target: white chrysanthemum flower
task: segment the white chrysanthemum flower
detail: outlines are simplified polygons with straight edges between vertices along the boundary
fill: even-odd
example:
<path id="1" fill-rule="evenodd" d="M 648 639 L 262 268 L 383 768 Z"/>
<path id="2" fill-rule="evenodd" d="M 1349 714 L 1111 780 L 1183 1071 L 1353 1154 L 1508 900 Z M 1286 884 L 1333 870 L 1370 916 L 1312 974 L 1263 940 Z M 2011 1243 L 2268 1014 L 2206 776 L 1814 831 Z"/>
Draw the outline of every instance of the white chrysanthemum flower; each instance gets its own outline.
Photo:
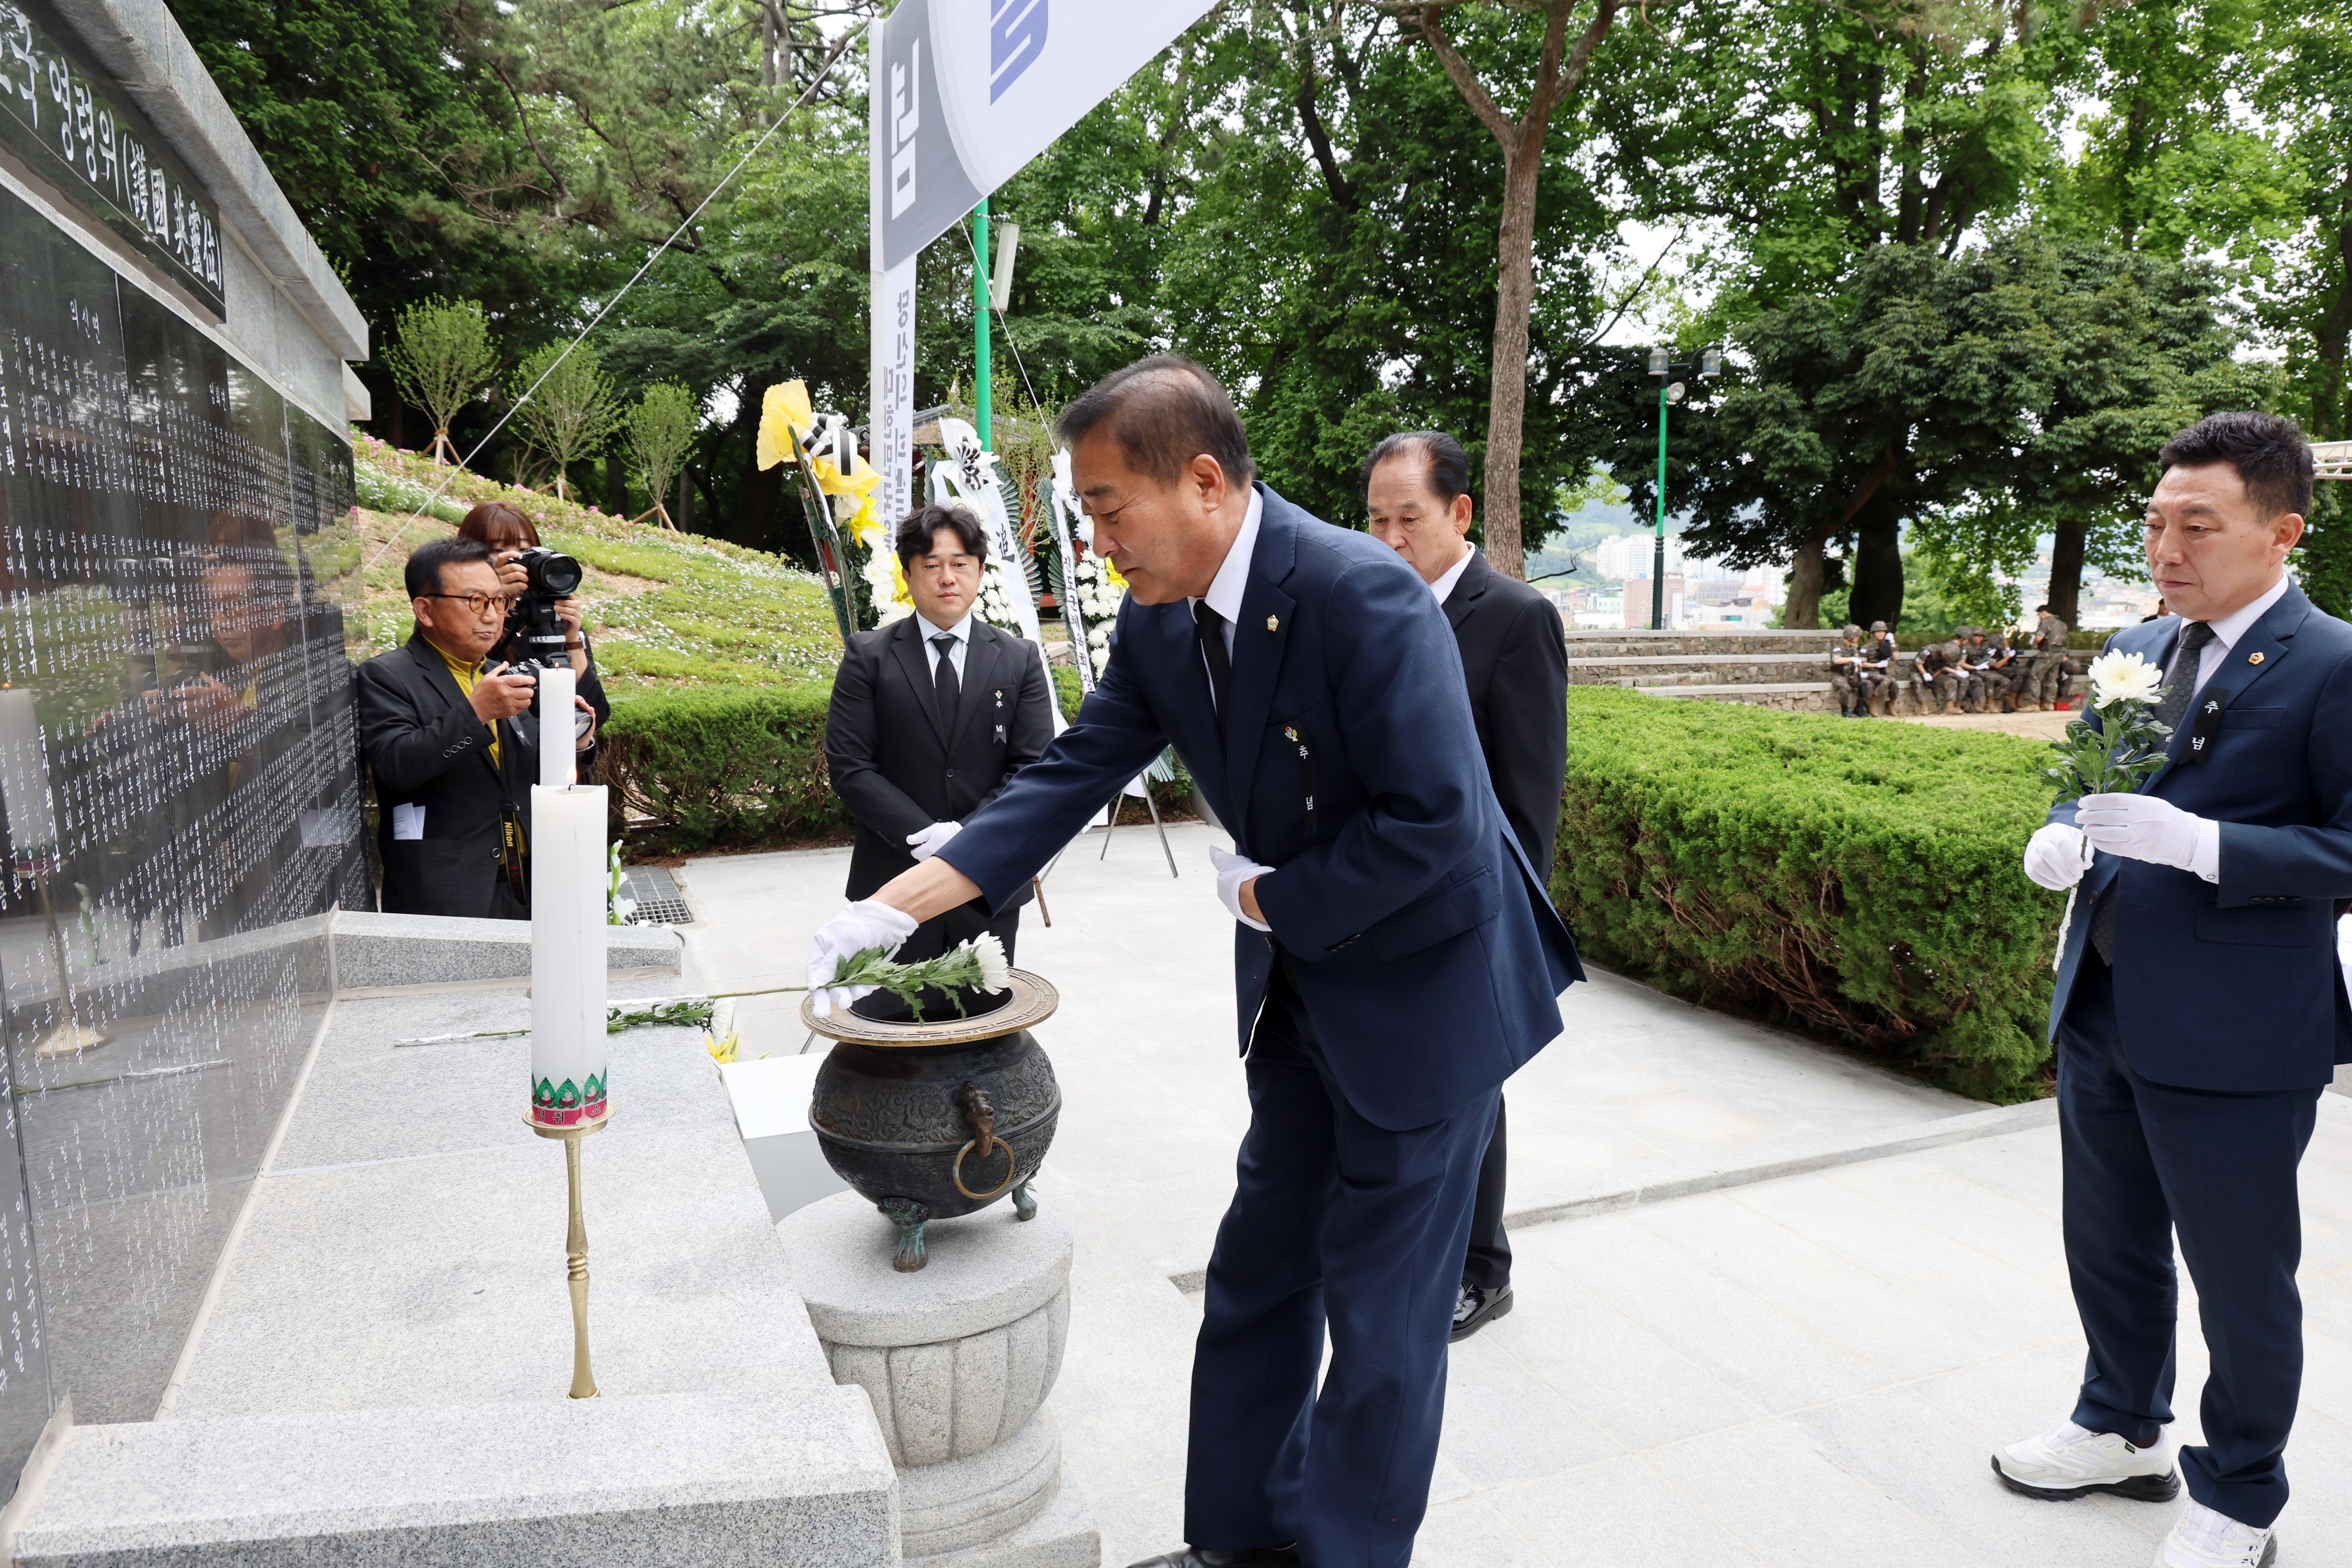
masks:
<path id="1" fill-rule="evenodd" d="M 1001 940 L 994 932 L 984 932 L 970 943 L 982 974 L 981 989 L 990 993 L 1000 993 L 1009 988 L 1011 968 Z"/>
<path id="2" fill-rule="evenodd" d="M 2153 701 L 2162 683 L 2162 670 L 2137 653 L 2108 652 L 2093 658 L 2087 670 L 2096 705 L 2102 708 L 2117 701 Z"/>

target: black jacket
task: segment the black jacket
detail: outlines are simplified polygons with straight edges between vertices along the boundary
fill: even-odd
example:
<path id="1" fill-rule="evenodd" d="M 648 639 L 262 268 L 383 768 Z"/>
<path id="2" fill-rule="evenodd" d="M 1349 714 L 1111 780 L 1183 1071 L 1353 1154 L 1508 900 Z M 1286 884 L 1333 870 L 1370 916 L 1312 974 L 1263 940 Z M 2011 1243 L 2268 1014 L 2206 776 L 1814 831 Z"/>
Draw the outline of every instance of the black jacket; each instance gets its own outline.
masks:
<path id="1" fill-rule="evenodd" d="M 1505 819 L 1540 876 L 1549 876 L 1565 775 L 1567 658 L 1562 621 L 1557 607 L 1528 584 L 1498 573 L 1476 551 L 1443 607 L 1456 637 L 1479 743 Z"/>
<path id="2" fill-rule="evenodd" d="M 487 918 L 517 910 L 499 900 L 501 807 L 509 804 L 528 834 L 530 786 L 538 780 L 538 719 L 530 710 L 500 721 L 500 761 L 490 761 L 490 728 L 478 719 L 441 656 L 419 631 L 404 647 L 369 660 L 357 673 L 357 721 L 362 754 L 372 772 L 380 816 L 378 840 L 383 866 L 383 910 L 391 912 Z M 400 806 L 423 807 L 422 837 L 395 837 Z M 593 752 L 582 755 L 581 775 L 589 776 Z"/>
<path id="3" fill-rule="evenodd" d="M 858 826 L 845 892 L 861 900 L 914 864 L 906 838 L 937 821 L 963 821 L 998 793 L 1017 770 L 1038 758 L 1054 737 L 1051 689 L 1035 645 L 974 619 L 953 724 L 943 733 L 937 711 L 924 623 L 911 614 L 888 626 L 853 636 L 832 689 L 825 745 L 833 785 Z"/>

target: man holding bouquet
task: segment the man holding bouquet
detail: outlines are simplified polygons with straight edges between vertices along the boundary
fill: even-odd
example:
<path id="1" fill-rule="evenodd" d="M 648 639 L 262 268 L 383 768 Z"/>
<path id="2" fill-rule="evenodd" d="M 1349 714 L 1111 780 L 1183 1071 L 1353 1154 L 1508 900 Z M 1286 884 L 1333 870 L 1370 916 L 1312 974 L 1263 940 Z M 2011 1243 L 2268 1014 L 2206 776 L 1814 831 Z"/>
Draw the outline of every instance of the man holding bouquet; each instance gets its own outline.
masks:
<path id="1" fill-rule="evenodd" d="M 2064 1166 L 2063 1227 L 2070 1271 L 2090 1355 L 2076 1406 L 2056 1430 L 1996 1452 L 1992 1468 L 2013 1490 L 2057 1500 L 2099 1491 L 2153 1502 L 2191 1498 L 2155 1555 L 2159 1568 L 2263 1568 L 2278 1555 L 2273 1524 L 2289 1495 L 2282 1457 L 2295 1412 L 2302 1370 L 2297 1167 L 2336 1063 L 2352 1059 L 2352 1009 L 2336 958 L 2336 900 L 2352 900 L 2352 627 L 2315 608 L 2283 571 L 2312 500 L 2313 455 L 2294 421 L 2256 413 L 2213 415 L 2167 444 L 2145 523 L 2149 574 L 2175 614 L 2116 634 L 2093 674 L 2103 733 L 2160 726 L 2161 769 L 2137 782 L 2094 763 L 2093 793 L 2057 806 L 2026 848 L 2026 874 L 2047 889 L 2074 888 L 2051 1010 Z M 2177 1237 L 2198 1289 L 2211 1364 L 2200 1404 L 2204 1443 L 2172 1453 Z"/>

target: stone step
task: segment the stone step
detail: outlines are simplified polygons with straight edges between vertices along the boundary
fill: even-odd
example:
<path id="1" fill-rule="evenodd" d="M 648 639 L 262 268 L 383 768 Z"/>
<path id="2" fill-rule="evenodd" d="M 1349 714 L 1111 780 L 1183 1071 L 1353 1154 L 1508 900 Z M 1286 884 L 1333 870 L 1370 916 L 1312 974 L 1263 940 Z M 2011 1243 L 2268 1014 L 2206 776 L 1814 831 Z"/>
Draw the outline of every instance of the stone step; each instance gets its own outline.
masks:
<path id="1" fill-rule="evenodd" d="M 1783 710 L 1809 712 L 1835 711 L 1837 705 L 1833 689 L 1828 681 L 1813 682 L 1733 683 L 1667 686 L 1643 686 L 1633 689 L 1644 694 L 1662 698 L 1702 700 L 1767 707 Z"/>
<path id="2" fill-rule="evenodd" d="M 1826 653 L 1771 653 L 1739 650 L 1719 650 L 1703 655 L 1633 656 L 1571 658 L 1569 661 L 1570 683 L 1640 687 L 1703 684 L 1759 684 L 1790 680 L 1826 681 L 1831 674 Z"/>
<path id="3" fill-rule="evenodd" d="M 1834 631 L 1679 631 L 1655 632 L 1639 628 L 1567 628 L 1564 632 L 1570 658 L 1622 658 L 1688 656 L 1743 657 L 1767 653 L 1812 654 L 1823 657 L 1837 637 Z"/>

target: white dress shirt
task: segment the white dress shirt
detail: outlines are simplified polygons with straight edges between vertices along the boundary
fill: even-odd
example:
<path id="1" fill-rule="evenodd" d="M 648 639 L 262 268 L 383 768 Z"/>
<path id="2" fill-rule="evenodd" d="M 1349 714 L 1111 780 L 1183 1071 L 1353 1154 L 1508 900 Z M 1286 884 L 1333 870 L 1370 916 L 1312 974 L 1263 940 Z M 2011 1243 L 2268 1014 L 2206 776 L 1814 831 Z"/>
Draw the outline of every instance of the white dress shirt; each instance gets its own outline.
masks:
<path id="1" fill-rule="evenodd" d="M 955 639 L 944 657 L 950 658 L 961 689 L 967 661 L 967 654 L 973 618 L 969 613 L 951 626 L 937 626 L 919 614 L 916 615 L 927 656 L 927 666 L 935 682 L 939 659 L 944 655 L 934 644 L 932 638 L 944 635 Z"/>
<path id="2" fill-rule="evenodd" d="M 1234 647 L 1236 625 L 1241 613 L 1263 509 L 1263 498 L 1253 483 L 1244 521 L 1205 596 L 1187 596 L 1188 615 L 1196 615 L 1196 605 L 1203 600 L 1224 620 L 1223 634 L 1229 659 Z"/>
<path id="3" fill-rule="evenodd" d="M 1475 552 L 1475 548 L 1468 546 L 1465 540 L 1464 551 L 1454 563 L 1436 580 L 1429 584 L 1437 602 L 1442 605 L 1446 603 L 1464 574 Z"/>
<path id="4" fill-rule="evenodd" d="M 2201 649 L 2195 689 L 2200 689 L 2228 658 L 2238 640 L 2283 596 L 2291 579 L 2283 572 L 2277 583 L 2255 600 L 2227 616 L 2209 623 L 2215 636 Z M 2218 883 L 2220 842 L 2218 820 L 2199 818 L 2197 849 L 2188 868 L 2209 882 Z M 2181 653 L 2181 644 L 2178 642 L 2167 667 L 2168 679 Z"/>

